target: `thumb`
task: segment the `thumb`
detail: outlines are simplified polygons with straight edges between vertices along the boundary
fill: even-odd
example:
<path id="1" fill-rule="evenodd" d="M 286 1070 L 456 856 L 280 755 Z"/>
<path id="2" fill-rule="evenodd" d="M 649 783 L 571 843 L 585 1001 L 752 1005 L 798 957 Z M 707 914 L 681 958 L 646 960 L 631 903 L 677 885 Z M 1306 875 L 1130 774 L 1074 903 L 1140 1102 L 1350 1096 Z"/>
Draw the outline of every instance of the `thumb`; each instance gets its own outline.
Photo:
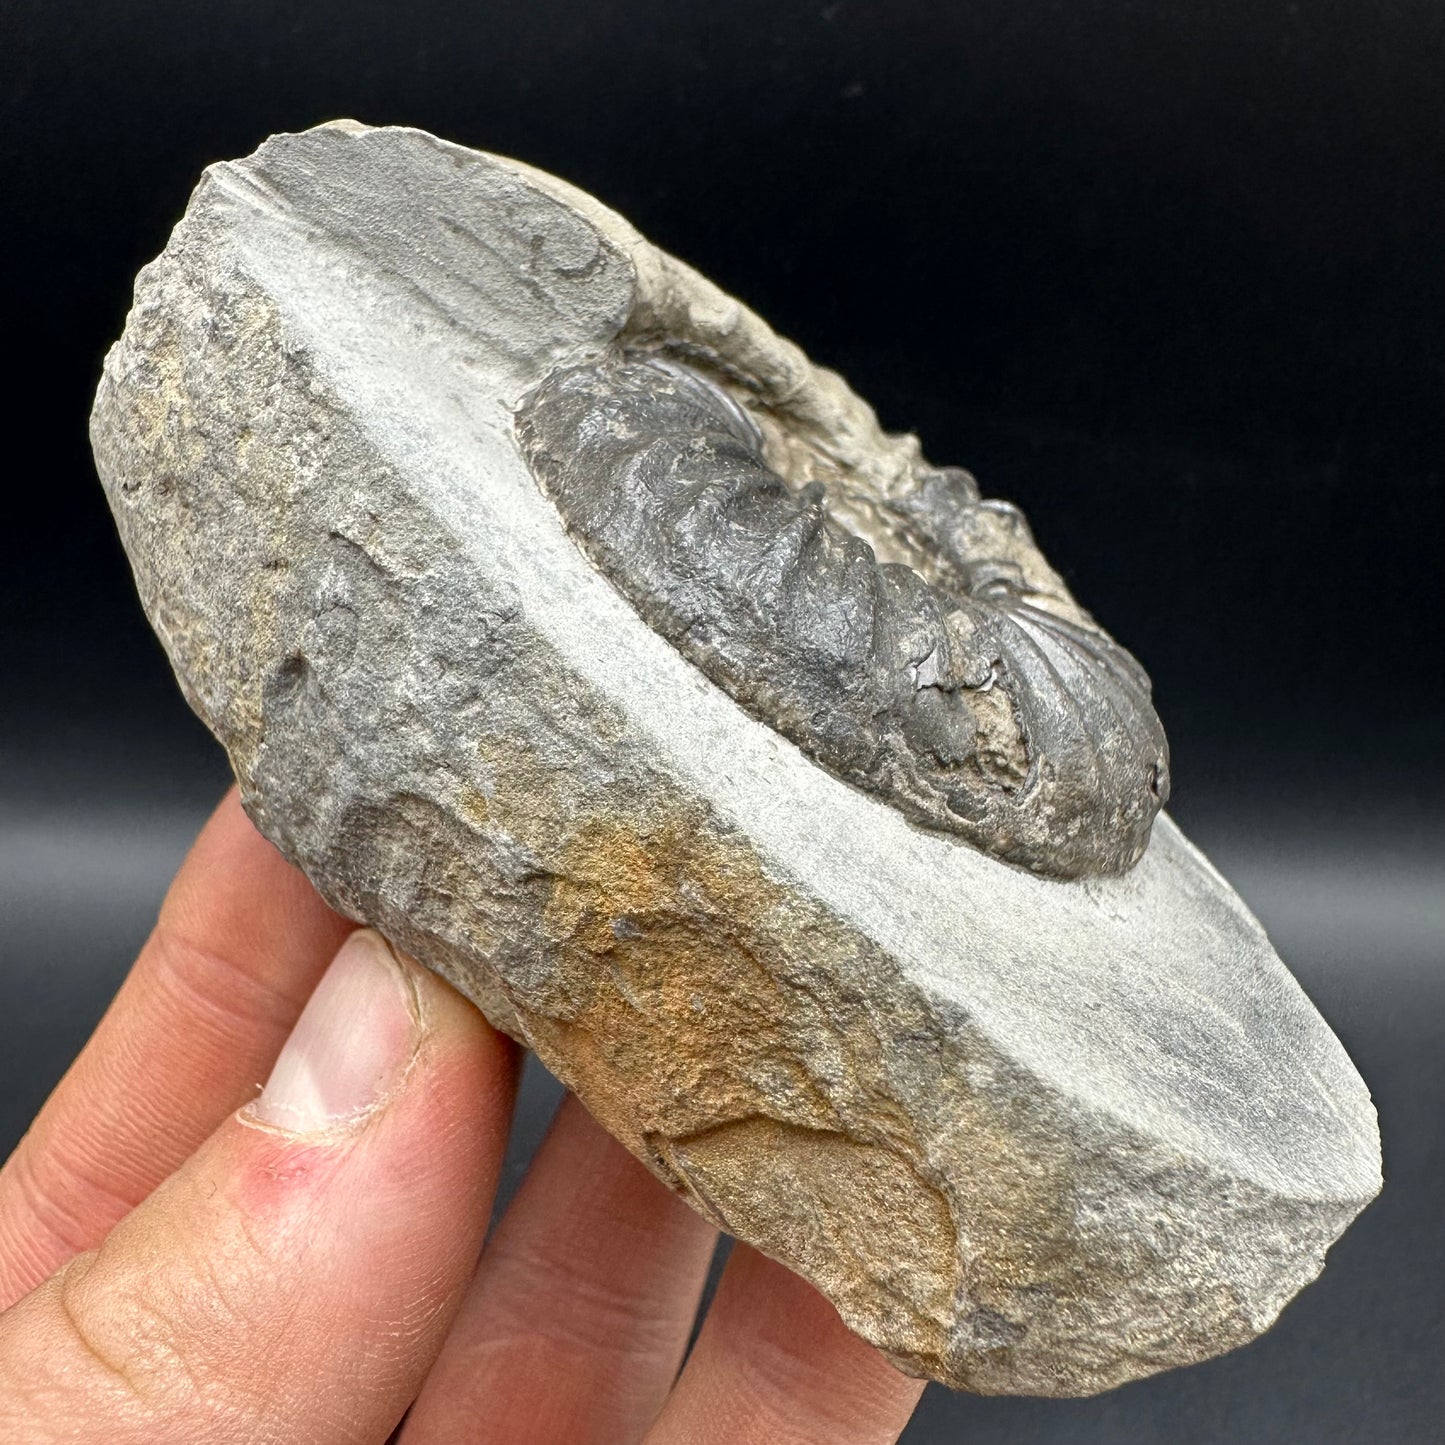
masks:
<path id="1" fill-rule="evenodd" d="M 421 1385 L 479 1254 L 508 1125 L 515 1079 L 514 1051 L 469 1004 L 434 976 L 395 955 L 376 933 L 360 930 L 346 941 L 298 1021 L 259 1099 L 225 1123 L 182 1168 L 114 1228 L 99 1249 L 77 1258 L 0 1317 L 0 1439 L 132 1442 L 384 1441 Z"/>

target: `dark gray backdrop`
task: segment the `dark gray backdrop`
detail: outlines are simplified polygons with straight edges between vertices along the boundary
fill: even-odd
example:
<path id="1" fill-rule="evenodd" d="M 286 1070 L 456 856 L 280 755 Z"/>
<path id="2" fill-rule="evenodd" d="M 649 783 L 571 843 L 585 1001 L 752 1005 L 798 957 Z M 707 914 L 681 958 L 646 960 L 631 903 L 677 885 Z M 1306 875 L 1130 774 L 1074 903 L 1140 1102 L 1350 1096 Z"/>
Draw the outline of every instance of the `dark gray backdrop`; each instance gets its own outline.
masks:
<path id="1" fill-rule="evenodd" d="M 118 332 L 134 270 L 160 248 L 203 164 L 251 149 L 267 133 L 338 116 L 415 124 L 552 169 L 598 194 L 848 376 L 894 429 L 918 429 L 933 460 L 971 465 L 990 493 L 1017 499 L 1078 594 L 1150 667 L 1175 755 L 1175 815 L 1233 879 L 1358 1062 L 1382 1110 L 1388 1186 L 1270 1336 L 1234 1356 L 1081 1403 L 928 1397 L 907 1441 L 1421 1442 L 1441 1439 L 1445 1067 L 1437 1037 L 1445 1015 L 1442 556 L 1441 384 L 1445 368 L 1445 121 L 1442 14 L 1434 0 L 1207 0 L 1143 6 L 1128 0 L 691 4 L 684 0 L 279 4 L 14 0 L 0 12 L 0 193 L 8 383 L 0 573 L 0 1137 L 12 1144 L 102 1009 L 147 928 L 168 876 L 227 776 L 223 759 L 183 706 L 134 600 L 85 447 L 84 417 L 104 346 Z M 515 1179 L 553 1095 L 533 1076 L 508 1177 Z"/>

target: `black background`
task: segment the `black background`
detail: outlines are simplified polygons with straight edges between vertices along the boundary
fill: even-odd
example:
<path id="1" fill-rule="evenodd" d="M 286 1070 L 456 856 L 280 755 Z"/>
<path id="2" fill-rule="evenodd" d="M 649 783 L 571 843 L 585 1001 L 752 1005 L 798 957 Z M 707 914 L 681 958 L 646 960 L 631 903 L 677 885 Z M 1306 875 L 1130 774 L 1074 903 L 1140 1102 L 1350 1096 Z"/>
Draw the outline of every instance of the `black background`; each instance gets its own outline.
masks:
<path id="1" fill-rule="evenodd" d="M 1358 1061 L 1381 1106 L 1388 1186 L 1270 1336 L 1234 1356 L 1082 1403 L 971 1400 L 932 1390 L 906 1441 L 1431 1441 L 1440 1439 L 1445 1143 L 1442 696 L 1442 379 L 1445 375 L 1445 29 L 1436 0 L 917 3 L 438 3 L 10 3 L 0 10 L 0 194 L 8 387 L 0 595 L 0 1142 L 12 1143 L 94 1021 L 145 929 L 169 874 L 227 774 L 223 758 L 183 705 L 135 601 L 85 445 L 85 416 L 105 346 L 120 330 L 134 270 L 159 250 L 204 164 L 251 150 L 266 134 L 340 116 L 410 124 L 541 165 L 594 192 L 848 377 L 892 429 L 917 429 L 932 460 L 970 465 L 990 493 L 1018 501 L 1077 594 L 1149 666 L 1174 751 L 1174 814 L 1235 881 Z M 513 1174 L 549 1095 L 536 1085 Z"/>

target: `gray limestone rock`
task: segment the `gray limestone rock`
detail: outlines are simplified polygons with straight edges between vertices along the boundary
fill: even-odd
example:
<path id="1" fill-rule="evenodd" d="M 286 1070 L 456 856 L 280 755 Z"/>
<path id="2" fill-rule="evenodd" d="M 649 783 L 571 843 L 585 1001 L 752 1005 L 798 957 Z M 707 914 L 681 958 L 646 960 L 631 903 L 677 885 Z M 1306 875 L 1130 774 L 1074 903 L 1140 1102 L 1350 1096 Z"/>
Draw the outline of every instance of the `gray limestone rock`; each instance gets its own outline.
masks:
<path id="1" fill-rule="evenodd" d="M 711 1219 L 814 1281 L 851 1325 L 908 1370 L 981 1392 L 1084 1394 L 1232 1348 L 1266 1329 L 1380 1185 L 1378 1131 L 1365 1085 L 1238 898 L 1163 813 L 1168 753 L 1139 666 L 1075 604 L 1010 507 L 983 501 L 967 474 L 925 464 L 913 439 L 887 436 L 847 386 L 595 201 L 532 169 L 410 131 L 341 124 L 270 140 L 252 157 L 208 170 L 163 255 L 141 273 L 124 335 L 108 357 L 92 420 L 94 451 L 144 602 L 190 702 L 228 748 L 251 817 L 338 910 L 376 925 L 530 1047 L 652 1171 Z"/>

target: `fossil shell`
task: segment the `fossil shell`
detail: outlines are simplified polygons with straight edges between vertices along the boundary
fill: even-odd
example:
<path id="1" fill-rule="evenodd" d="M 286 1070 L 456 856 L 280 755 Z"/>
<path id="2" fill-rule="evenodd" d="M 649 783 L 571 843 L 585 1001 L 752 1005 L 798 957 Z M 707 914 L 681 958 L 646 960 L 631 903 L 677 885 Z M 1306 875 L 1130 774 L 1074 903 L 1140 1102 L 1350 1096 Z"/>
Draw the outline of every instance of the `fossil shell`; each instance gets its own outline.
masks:
<path id="1" fill-rule="evenodd" d="M 870 535 L 890 552 L 913 553 L 920 565 L 878 561 L 876 548 L 829 515 L 828 485 L 815 479 L 795 491 L 769 463 L 764 432 L 748 411 L 753 389 L 715 358 L 705 376 L 701 350 L 674 336 L 667 352 L 613 355 L 554 373 L 525 402 L 518 422 L 526 456 L 587 552 L 655 627 L 730 695 L 840 776 L 895 805 L 915 821 L 950 831 L 1003 858 L 1057 876 L 1120 872 L 1137 863 L 1168 788 L 1167 748 L 1143 669 L 1077 606 L 1037 550 L 1019 511 L 982 499 L 968 473 L 916 464 L 889 497 L 871 496 Z M 850 478 L 833 471 L 834 494 L 848 498 Z M 798 456 L 779 446 L 783 466 Z"/>

